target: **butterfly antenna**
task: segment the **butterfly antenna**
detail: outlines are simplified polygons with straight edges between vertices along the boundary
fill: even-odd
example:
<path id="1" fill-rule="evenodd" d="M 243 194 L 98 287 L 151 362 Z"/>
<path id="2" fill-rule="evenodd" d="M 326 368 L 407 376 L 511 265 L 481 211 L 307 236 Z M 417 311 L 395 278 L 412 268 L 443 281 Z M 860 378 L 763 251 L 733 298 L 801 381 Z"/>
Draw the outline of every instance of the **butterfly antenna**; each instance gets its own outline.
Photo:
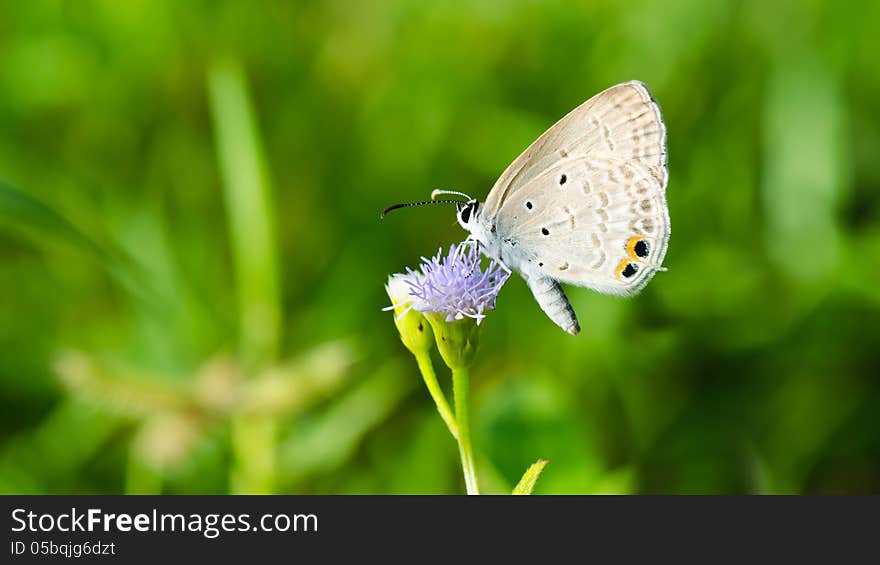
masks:
<path id="1" fill-rule="evenodd" d="M 472 197 L 462 192 L 456 191 L 439 189 L 435 189 L 431 194 L 431 199 L 435 200 L 437 196 L 442 195 L 453 195 L 460 196 L 465 198 L 469 201 L 473 200 Z"/>
<path id="2" fill-rule="evenodd" d="M 396 204 L 388 207 L 383 210 L 380 215 L 380 219 L 383 219 L 391 211 L 403 208 L 427 205 L 445 203 L 464 204 L 463 201 L 450 199 L 437 200 L 433 200 L 426 201 L 407 203 Z"/>

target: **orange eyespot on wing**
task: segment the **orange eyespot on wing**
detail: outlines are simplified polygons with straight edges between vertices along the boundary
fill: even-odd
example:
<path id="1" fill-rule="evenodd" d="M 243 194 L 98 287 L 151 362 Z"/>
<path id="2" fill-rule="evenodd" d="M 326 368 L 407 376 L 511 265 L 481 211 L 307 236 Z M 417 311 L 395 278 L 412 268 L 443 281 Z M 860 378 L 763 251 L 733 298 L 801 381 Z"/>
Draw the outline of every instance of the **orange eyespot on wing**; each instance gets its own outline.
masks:
<path id="1" fill-rule="evenodd" d="M 627 281 L 633 278 L 639 271 L 639 266 L 629 259 L 625 259 L 616 267 L 615 274 L 618 280 Z"/>
<path id="2" fill-rule="evenodd" d="M 649 256 L 651 247 L 649 242 L 643 236 L 636 235 L 629 239 L 626 245 L 626 249 L 629 256 L 636 261 L 641 261 L 645 259 Z"/>

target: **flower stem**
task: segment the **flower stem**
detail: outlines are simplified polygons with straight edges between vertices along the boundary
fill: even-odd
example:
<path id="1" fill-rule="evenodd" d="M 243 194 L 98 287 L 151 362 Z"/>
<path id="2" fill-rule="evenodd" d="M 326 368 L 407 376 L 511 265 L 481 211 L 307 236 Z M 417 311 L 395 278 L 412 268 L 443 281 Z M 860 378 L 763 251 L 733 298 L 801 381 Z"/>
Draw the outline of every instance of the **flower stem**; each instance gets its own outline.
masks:
<path id="1" fill-rule="evenodd" d="M 444 421 L 453 437 L 458 440 L 459 436 L 458 427 L 456 420 L 443 392 L 439 385 L 430 356 L 430 352 L 423 352 L 415 355 L 418 366 L 424 381 L 441 417 Z"/>
<path id="2" fill-rule="evenodd" d="M 231 428 L 233 453 L 235 458 L 233 462 L 230 489 L 233 494 L 273 494 L 276 476 L 276 452 L 277 423 L 274 417 L 266 415 L 248 415 L 239 416 L 233 419 Z"/>
<path id="3" fill-rule="evenodd" d="M 467 494 L 479 494 L 470 436 L 468 416 L 468 398 L 469 374 L 466 368 L 452 369 L 454 402 L 459 434 L 458 441 Z"/>

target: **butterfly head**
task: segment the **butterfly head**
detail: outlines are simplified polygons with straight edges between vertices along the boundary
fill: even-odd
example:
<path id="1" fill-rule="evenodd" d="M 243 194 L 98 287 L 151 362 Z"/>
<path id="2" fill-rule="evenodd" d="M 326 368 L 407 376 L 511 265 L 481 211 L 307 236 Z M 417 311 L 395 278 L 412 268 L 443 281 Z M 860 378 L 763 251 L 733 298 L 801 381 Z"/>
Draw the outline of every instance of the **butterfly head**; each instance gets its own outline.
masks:
<path id="1" fill-rule="evenodd" d="M 465 203 L 457 204 L 457 219 L 459 223 L 465 230 L 472 231 L 473 226 L 476 221 L 480 211 L 479 202 L 475 199 L 471 199 Z"/>

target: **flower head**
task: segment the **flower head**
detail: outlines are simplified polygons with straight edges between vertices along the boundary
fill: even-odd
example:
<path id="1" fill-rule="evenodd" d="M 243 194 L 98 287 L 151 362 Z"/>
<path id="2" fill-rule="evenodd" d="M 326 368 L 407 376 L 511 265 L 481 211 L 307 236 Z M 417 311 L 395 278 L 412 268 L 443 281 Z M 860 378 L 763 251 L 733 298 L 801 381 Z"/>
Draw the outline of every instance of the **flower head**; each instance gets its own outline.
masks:
<path id="1" fill-rule="evenodd" d="M 435 256 L 429 259 L 423 257 L 419 272 L 407 267 L 407 274 L 396 274 L 391 278 L 402 280 L 409 288 L 409 307 L 423 313 L 435 313 L 444 315 L 447 322 L 469 318 L 474 319 L 478 325 L 485 316 L 486 311 L 494 309 L 497 294 L 510 276 L 496 261 L 492 261 L 484 271 L 480 265 L 480 254 L 477 246 L 467 243 L 452 245 L 444 258 L 442 247 Z"/>

